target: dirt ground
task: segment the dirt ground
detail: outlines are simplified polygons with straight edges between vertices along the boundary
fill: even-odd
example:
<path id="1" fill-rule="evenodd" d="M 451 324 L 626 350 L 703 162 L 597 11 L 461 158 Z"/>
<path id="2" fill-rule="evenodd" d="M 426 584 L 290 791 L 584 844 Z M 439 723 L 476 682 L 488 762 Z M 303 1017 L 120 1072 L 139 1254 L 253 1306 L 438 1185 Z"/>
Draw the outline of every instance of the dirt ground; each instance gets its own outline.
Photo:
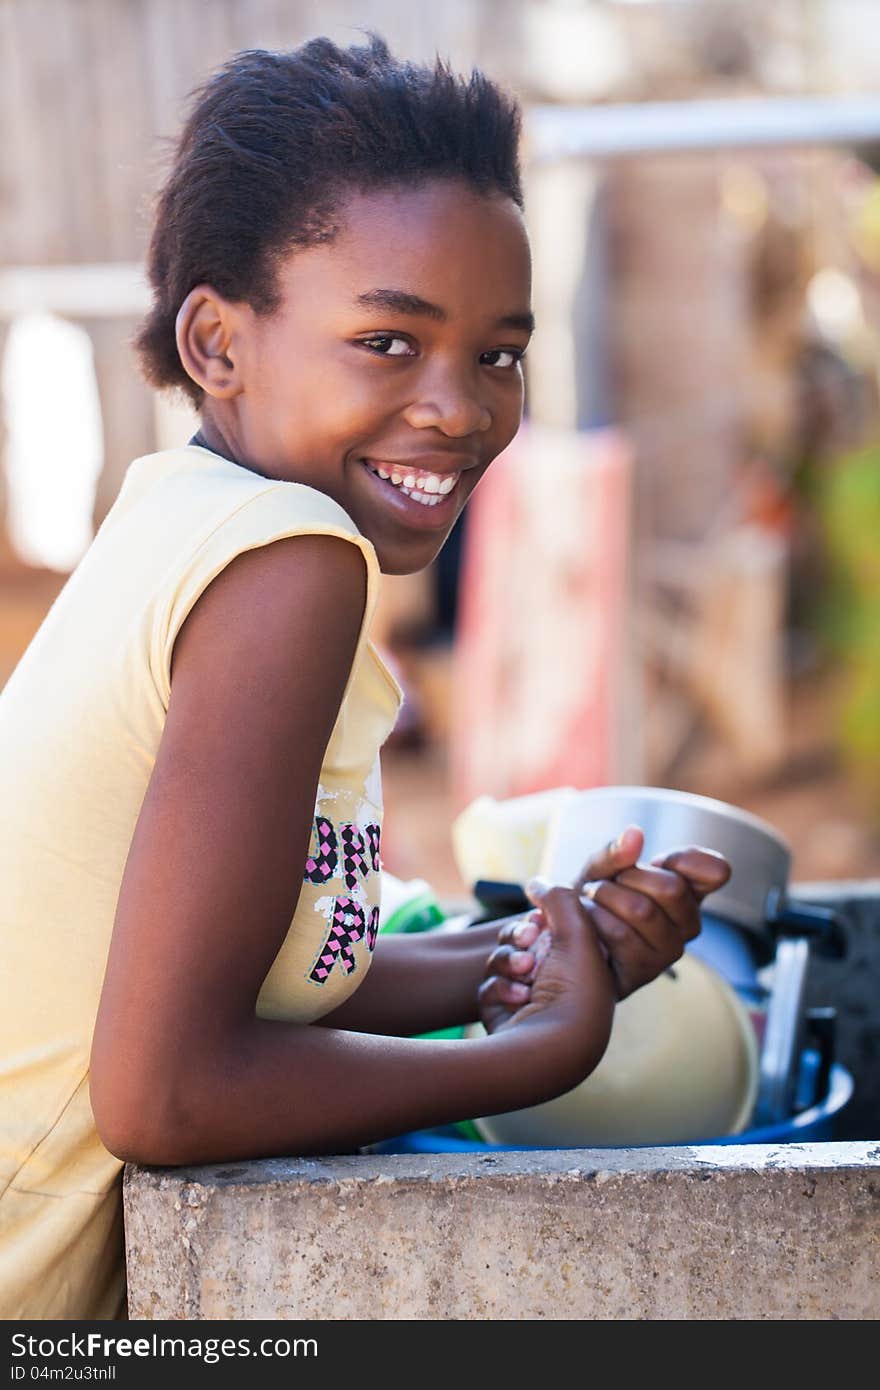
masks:
<path id="1" fill-rule="evenodd" d="M 680 768 L 668 785 L 727 801 L 763 818 L 787 839 L 792 852 L 791 883 L 880 878 L 880 826 L 871 824 L 865 792 L 854 784 L 835 749 L 830 711 L 831 689 L 818 678 L 798 683 L 791 691 L 789 749 L 784 765 L 762 782 L 740 780 L 722 750 L 706 739 Z M 468 901 L 468 885 L 461 880 L 452 849 L 450 826 L 455 814 L 449 782 L 448 734 L 442 718 L 443 687 L 450 677 L 433 652 L 421 671 L 416 657 L 407 672 L 417 695 L 424 691 L 429 713 L 426 743 L 418 749 L 391 741 L 382 754 L 386 820 L 382 855 L 389 870 L 403 878 L 425 878 L 444 902 L 460 904 Z"/>

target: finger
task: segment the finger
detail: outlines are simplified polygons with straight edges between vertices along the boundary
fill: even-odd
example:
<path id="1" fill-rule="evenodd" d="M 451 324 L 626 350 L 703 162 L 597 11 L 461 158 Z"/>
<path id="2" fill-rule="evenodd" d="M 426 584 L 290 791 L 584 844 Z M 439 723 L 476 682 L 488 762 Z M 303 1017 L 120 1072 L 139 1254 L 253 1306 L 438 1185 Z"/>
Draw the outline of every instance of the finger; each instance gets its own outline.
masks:
<path id="1" fill-rule="evenodd" d="M 535 955 L 530 951 L 519 950 L 511 945 L 503 945 L 494 949 L 487 960 L 486 974 L 498 974 L 514 978 L 527 977 L 534 969 L 536 962 Z"/>
<path id="2" fill-rule="evenodd" d="M 699 900 L 722 887 L 729 881 L 732 871 L 729 861 L 718 852 L 701 847 L 689 846 L 655 857 L 651 863 L 680 873 L 687 879 Z"/>
<path id="3" fill-rule="evenodd" d="M 592 880 L 614 877 L 619 871 L 636 863 L 644 845 L 644 833 L 640 827 L 633 824 L 621 832 L 616 839 L 590 857 L 573 883 L 574 890 L 579 893 L 584 884 Z"/>
<path id="4" fill-rule="evenodd" d="M 640 935 L 649 948 L 663 955 L 667 961 L 678 959 L 682 951 L 688 922 L 677 923 L 654 898 L 625 886 L 618 881 L 603 880 L 589 886 L 584 892 L 589 894 L 589 900 L 600 905 L 620 919 L 632 930 Z"/>
<path id="5" fill-rule="evenodd" d="M 630 929 L 626 923 L 597 903 L 591 903 L 588 909 L 596 932 L 607 952 L 608 962 L 616 978 L 618 997 L 622 999 L 644 984 L 657 977 L 666 964 L 666 958 L 646 943 L 640 934 Z"/>
<path id="6" fill-rule="evenodd" d="M 524 891 L 526 895 L 535 906 L 539 908 L 545 895 L 554 886 L 550 879 L 536 875 L 529 880 L 524 886 Z"/>
<path id="7" fill-rule="evenodd" d="M 604 960 L 604 948 L 595 933 L 590 928 L 590 919 L 583 903 L 573 889 L 559 885 L 540 888 L 541 912 L 545 929 L 533 947 L 533 953 L 542 961 L 550 948 L 564 955 L 569 952 L 594 951 Z"/>
<path id="8" fill-rule="evenodd" d="M 506 1009 L 518 1009 L 531 997 L 531 988 L 529 984 L 519 981 L 513 981 L 500 976 L 492 976 L 482 982 L 478 990 L 479 1009 L 486 1011 L 499 1006 Z"/>
<path id="9" fill-rule="evenodd" d="M 550 931 L 546 928 L 540 932 L 532 948 L 532 952 L 535 962 L 535 969 L 537 970 L 549 952 L 552 946 L 552 937 Z"/>
<path id="10" fill-rule="evenodd" d="M 554 940 L 568 938 L 583 924 L 583 910 L 578 897 L 572 889 L 541 878 L 532 878 L 526 886 L 525 892 L 540 906 L 540 914 L 544 927 L 549 929 Z"/>
<path id="11" fill-rule="evenodd" d="M 677 872 L 642 865 L 624 871 L 614 880 L 617 885 L 631 889 L 651 899 L 667 917 L 674 928 L 683 935 L 686 940 L 692 940 L 699 934 L 701 926 L 698 898 L 689 881 Z"/>
<path id="12" fill-rule="evenodd" d="M 499 931 L 498 940 L 500 944 L 511 944 L 520 949 L 529 949 L 535 942 L 543 927 L 543 919 L 538 910 L 526 917 L 521 917 L 510 921 Z"/>

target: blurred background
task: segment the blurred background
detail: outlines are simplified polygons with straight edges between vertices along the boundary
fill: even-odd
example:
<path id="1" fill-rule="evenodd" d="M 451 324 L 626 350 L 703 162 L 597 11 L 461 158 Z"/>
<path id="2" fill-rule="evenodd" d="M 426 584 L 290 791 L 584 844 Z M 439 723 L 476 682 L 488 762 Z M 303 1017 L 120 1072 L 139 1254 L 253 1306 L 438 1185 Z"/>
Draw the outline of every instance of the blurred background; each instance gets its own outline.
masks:
<path id="1" fill-rule="evenodd" d="M 741 143 L 728 103 L 765 98 L 862 98 L 865 111 L 880 88 L 880 37 L 873 0 L 448 0 L 441 6 L 377 0 L 0 0 L 0 518 L 0 683 L 5 680 L 110 507 L 132 458 L 187 440 L 195 423 L 179 400 L 156 398 L 140 380 L 128 342 L 147 298 L 140 272 L 152 203 L 189 91 L 236 49 L 291 47 L 322 32 L 347 44 L 372 27 L 402 56 L 480 66 L 519 95 L 524 107 L 527 216 L 534 243 L 536 336 L 527 360 L 527 417 L 521 434 L 486 477 L 437 564 L 420 575 L 388 580 L 374 635 L 405 686 L 408 702 L 383 756 L 387 820 L 382 852 L 392 874 L 426 878 L 446 900 L 465 896 L 449 836 L 454 817 L 478 795 L 515 796 L 554 787 L 636 783 L 680 788 L 731 801 L 768 819 L 791 843 L 794 881 L 880 877 L 880 125 L 853 139 Z M 645 107 L 612 150 L 577 152 L 593 115 Z M 664 151 L 651 147 L 655 103 L 679 102 L 678 135 Z"/>

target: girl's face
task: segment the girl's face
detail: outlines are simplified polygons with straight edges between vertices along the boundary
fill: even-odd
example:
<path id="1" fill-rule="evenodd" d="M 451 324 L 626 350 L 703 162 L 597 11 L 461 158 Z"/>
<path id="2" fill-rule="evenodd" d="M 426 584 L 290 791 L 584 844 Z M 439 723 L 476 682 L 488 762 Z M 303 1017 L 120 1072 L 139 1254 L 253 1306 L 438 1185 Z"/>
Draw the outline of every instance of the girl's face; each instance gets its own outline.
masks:
<path id="1" fill-rule="evenodd" d="M 456 180 L 434 180 L 416 188 L 352 194 L 342 204 L 338 233 L 330 244 L 292 253 L 279 267 L 280 308 L 267 318 L 242 305 L 229 344 L 240 390 L 229 399 L 207 401 L 204 432 L 210 442 L 219 436 L 237 461 L 265 476 L 308 484 L 337 500 L 373 544 L 385 573 L 415 573 L 434 559 L 486 468 L 518 431 L 523 401 L 522 356 L 531 334 L 529 249 L 521 212 L 503 195 L 482 196 Z"/>

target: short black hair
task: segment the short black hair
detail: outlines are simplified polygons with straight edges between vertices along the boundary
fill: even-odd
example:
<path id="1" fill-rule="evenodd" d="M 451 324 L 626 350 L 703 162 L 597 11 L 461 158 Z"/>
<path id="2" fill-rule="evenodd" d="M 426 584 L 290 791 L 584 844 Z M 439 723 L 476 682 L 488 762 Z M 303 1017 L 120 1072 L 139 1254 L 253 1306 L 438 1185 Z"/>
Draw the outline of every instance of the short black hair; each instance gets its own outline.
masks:
<path id="1" fill-rule="evenodd" d="M 368 33 L 364 45 L 341 48 L 323 36 L 290 51 L 245 50 L 234 55 L 195 92 L 168 177 L 159 192 L 146 266 L 155 301 L 133 340 L 146 379 L 157 388 L 179 387 L 198 409 L 204 394 L 184 370 L 176 347 L 175 322 L 180 305 L 195 284 L 209 283 L 227 299 L 249 303 L 257 313 L 270 314 L 280 303 L 275 274 L 280 258 L 293 250 L 332 240 L 339 203 L 349 191 L 415 185 L 434 177 L 459 178 L 483 194 L 501 192 L 523 207 L 518 155 L 520 112 L 517 100 L 476 69 L 465 79 L 438 58 L 434 67 L 396 60 L 378 34 Z"/>

